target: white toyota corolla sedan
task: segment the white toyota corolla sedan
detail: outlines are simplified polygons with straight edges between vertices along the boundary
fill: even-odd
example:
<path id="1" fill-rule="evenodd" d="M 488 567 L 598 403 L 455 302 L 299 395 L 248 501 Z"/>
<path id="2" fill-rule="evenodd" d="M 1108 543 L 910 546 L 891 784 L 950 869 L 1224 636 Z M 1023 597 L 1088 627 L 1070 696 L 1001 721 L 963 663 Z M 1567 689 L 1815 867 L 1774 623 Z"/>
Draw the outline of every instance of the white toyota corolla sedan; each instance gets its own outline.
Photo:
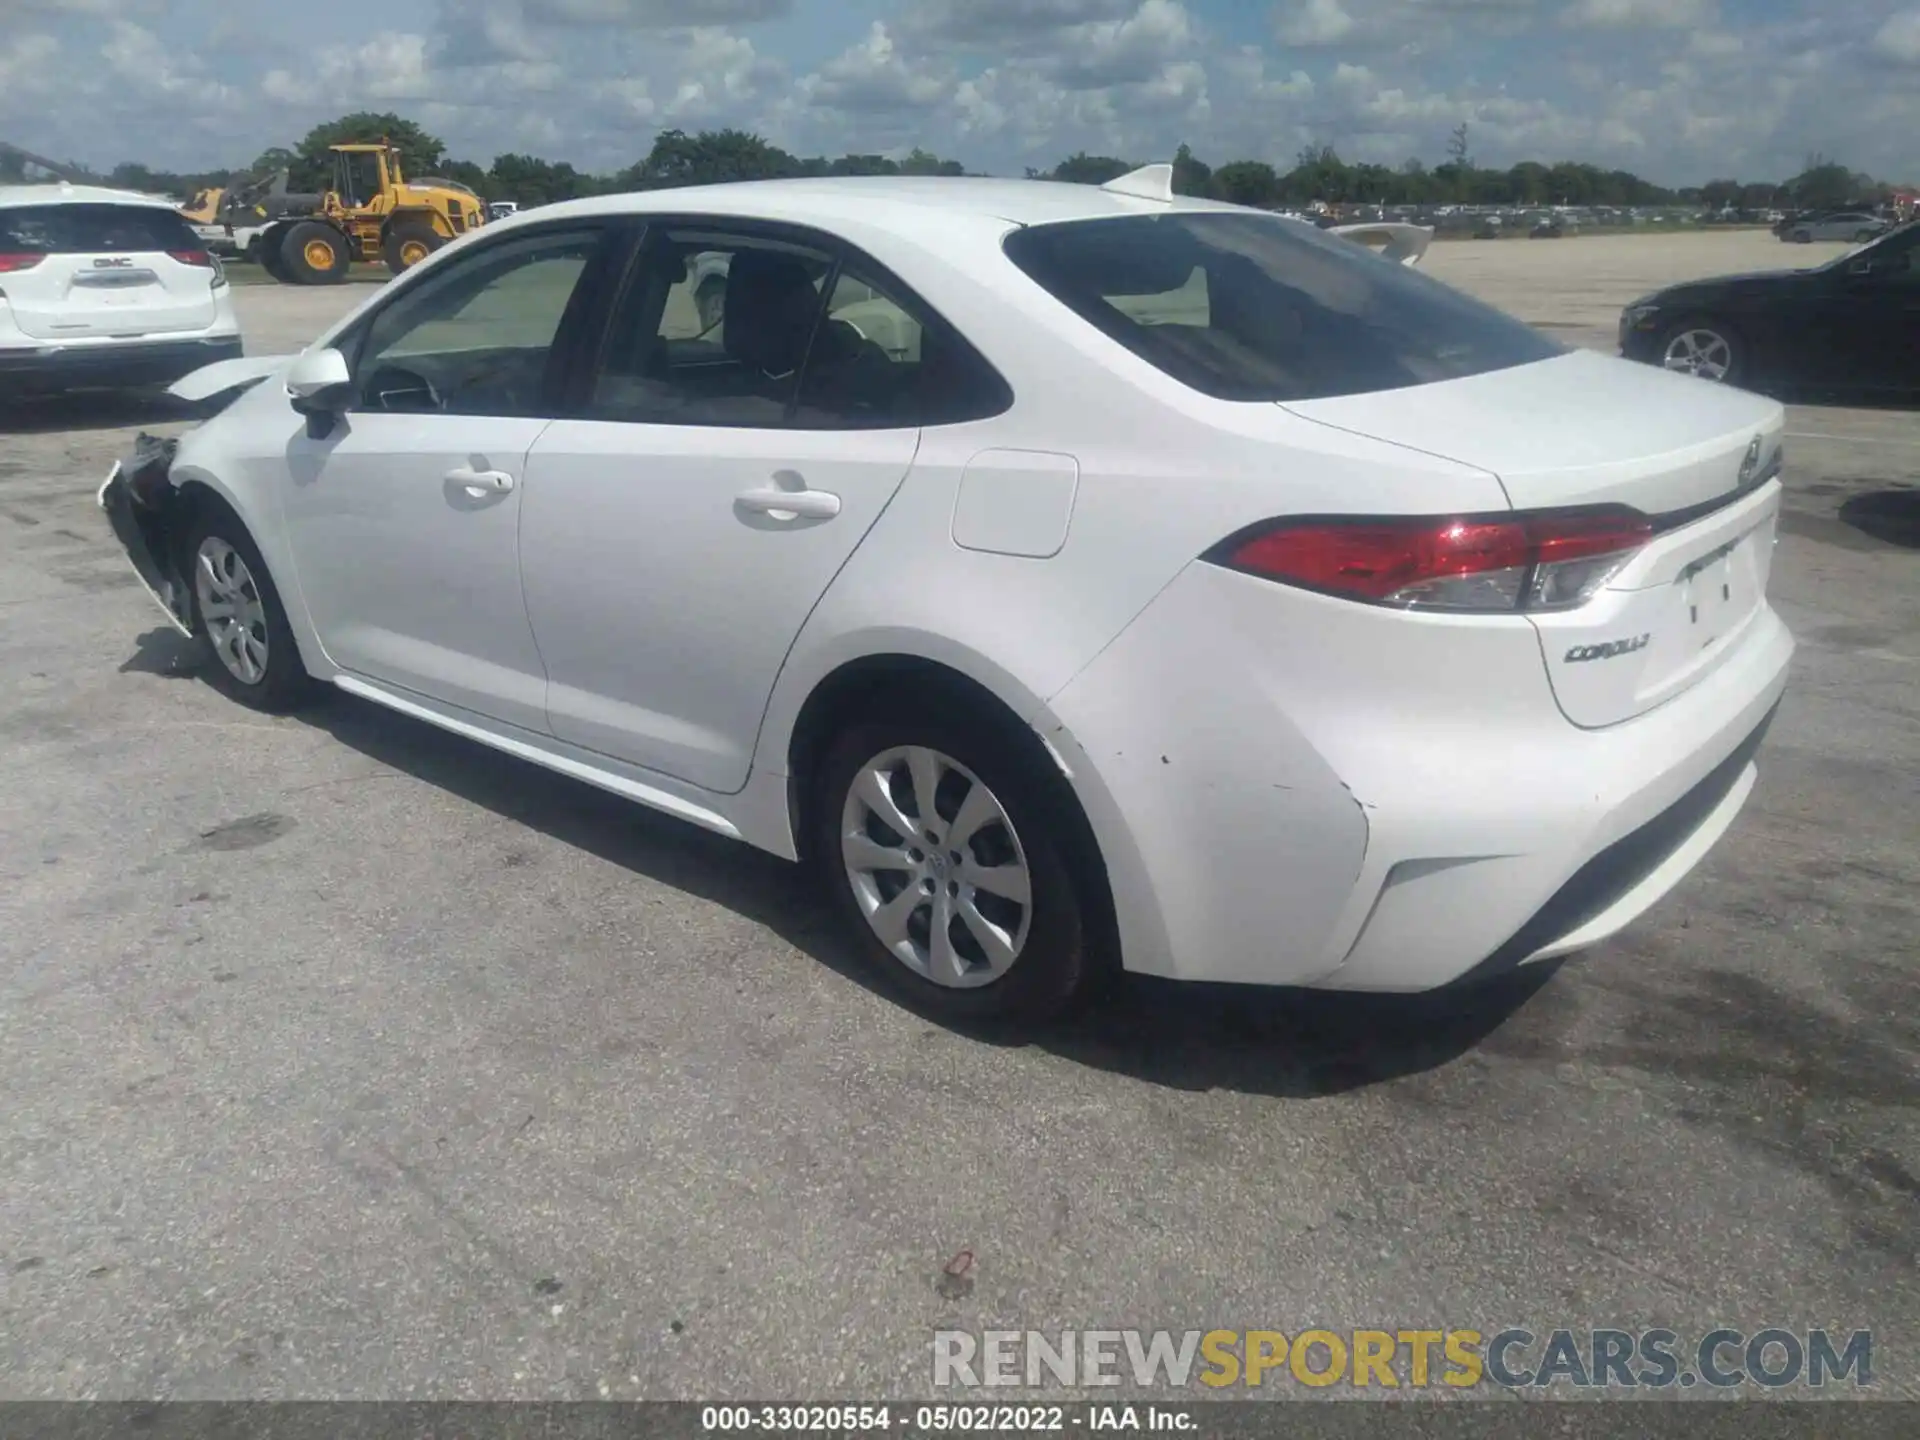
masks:
<path id="1" fill-rule="evenodd" d="M 1692 870 L 1742 808 L 1794 644 L 1765 597 L 1780 497 L 1782 407 L 1762 397 L 1563 346 L 1408 267 L 1289 218 L 1169 195 L 1162 170 L 1105 188 L 991 179 L 800 179 L 607 197 L 540 208 L 465 236 L 377 294 L 297 357 L 227 362 L 181 383 L 181 394 L 238 396 L 177 445 L 146 445 L 103 485 L 100 500 L 152 592 L 235 700 L 281 710 L 327 685 L 786 857 L 811 861 L 875 969 L 946 1016 L 1042 1016 L 1118 969 L 1195 980 L 1409 992 L 1477 979 L 1594 944 L 1630 923 Z"/>

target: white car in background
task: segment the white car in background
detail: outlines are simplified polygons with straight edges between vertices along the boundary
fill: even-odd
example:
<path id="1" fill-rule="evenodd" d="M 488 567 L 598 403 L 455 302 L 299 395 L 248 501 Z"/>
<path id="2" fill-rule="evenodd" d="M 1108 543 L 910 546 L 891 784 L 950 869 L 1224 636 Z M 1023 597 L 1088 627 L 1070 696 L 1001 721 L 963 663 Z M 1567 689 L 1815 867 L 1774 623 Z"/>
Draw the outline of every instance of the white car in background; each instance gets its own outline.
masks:
<path id="1" fill-rule="evenodd" d="M 219 261 L 169 201 L 116 190 L 63 184 L 0 187 L 0 402 L 79 389 L 121 389 L 166 385 L 215 361 L 242 356 L 242 342 L 228 282 Z"/>
<path id="2" fill-rule="evenodd" d="M 1786 229 L 1783 238 L 1794 243 L 1839 242 L 1862 244 L 1873 240 L 1890 228 L 1888 221 L 1867 212 L 1849 212 L 1796 221 Z"/>
<path id="3" fill-rule="evenodd" d="M 802 179 L 601 197 L 557 205 L 465 235 L 364 303 L 297 357 L 220 366 L 176 388 L 203 397 L 265 377 L 203 426 L 114 470 L 99 498 L 146 584 L 235 700 L 277 710 L 329 686 L 786 857 L 809 860 L 873 969 L 942 1016 L 1044 1016 L 1118 968 L 1191 980 L 1419 991 L 1582 949 L 1619 931 L 1683 879 L 1733 821 L 1755 781 L 1754 754 L 1784 688 L 1793 642 L 1765 597 L 1781 495 L 1778 403 L 1563 345 L 1411 269 L 1296 220 L 1172 195 L 1164 168 L 1107 187 L 959 178 Z M 724 305 L 710 326 L 695 291 L 724 268 Z"/>

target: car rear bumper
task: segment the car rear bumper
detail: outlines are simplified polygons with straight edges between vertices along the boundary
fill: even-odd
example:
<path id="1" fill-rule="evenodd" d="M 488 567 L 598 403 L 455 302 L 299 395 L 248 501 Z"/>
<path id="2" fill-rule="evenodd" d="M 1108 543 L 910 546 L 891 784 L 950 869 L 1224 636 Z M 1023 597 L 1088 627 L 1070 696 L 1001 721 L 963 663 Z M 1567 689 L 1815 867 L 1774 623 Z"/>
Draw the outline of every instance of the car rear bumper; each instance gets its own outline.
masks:
<path id="1" fill-rule="evenodd" d="M 52 394 L 81 389 L 120 389 L 167 385 L 206 365 L 243 356 L 243 341 L 235 334 L 181 340 L 133 343 L 46 345 L 27 348 L 0 348 L 0 394 Z"/>
<path id="2" fill-rule="evenodd" d="M 1199 565 L 1188 571 L 1049 706 L 1056 744 L 1107 858 L 1127 968 L 1184 979 L 1381 991 L 1424 991 L 1592 945 L 1625 927 L 1689 874 L 1730 825 L 1754 783 L 1753 753 L 1784 688 L 1794 642 L 1770 607 L 1744 629 L 1736 653 L 1690 689 L 1630 721 L 1586 731 L 1569 724 L 1554 702 L 1539 655 L 1518 628 L 1355 606 Z"/>

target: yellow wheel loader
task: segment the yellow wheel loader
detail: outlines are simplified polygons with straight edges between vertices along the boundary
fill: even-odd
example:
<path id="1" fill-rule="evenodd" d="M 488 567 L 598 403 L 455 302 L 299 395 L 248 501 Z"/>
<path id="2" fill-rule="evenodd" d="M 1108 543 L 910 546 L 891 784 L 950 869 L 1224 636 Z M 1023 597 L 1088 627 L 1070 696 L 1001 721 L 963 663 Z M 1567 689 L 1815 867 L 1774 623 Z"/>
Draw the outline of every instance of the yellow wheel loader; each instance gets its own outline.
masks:
<path id="1" fill-rule="evenodd" d="M 287 284 L 327 284 L 345 281 L 352 262 L 384 263 L 392 274 L 399 275 L 460 234 L 487 222 L 487 203 L 466 186 L 436 177 L 408 183 L 402 174 L 398 151 L 390 142 L 332 145 L 333 183 L 309 213 L 285 215 L 270 222 L 251 247 L 271 276 Z"/>

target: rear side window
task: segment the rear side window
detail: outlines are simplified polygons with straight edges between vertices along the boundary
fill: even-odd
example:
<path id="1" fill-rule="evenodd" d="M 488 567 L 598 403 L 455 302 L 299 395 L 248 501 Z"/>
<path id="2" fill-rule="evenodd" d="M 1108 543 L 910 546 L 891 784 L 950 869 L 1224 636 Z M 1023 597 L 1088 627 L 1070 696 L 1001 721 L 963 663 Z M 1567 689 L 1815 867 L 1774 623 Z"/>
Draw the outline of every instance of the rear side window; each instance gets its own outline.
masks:
<path id="1" fill-rule="evenodd" d="M 1007 384 L 976 350 L 947 325 L 899 298 L 887 287 L 847 264 L 838 271 L 828 296 L 825 316 L 807 356 L 792 423 L 803 428 L 856 429 L 956 424 L 1000 414 L 1013 402 Z"/>
<path id="2" fill-rule="evenodd" d="M 1501 370 L 1565 353 L 1557 343 L 1495 309 L 1348 240 L 1281 217 L 1188 212 L 1044 224 L 1016 231 L 1004 241 L 1007 255 L 1021 270 L 1084 319 L 1168 375 L 1207 395 L 1228 400 L 1278 402 L 1378 392 Z"/>
<path id="3" fill-rule="evenodd" d="M 0 252 L 46 254 L 185 251 L 203 249 L 202 243 L 183 219 L 171 211 L 157 207 L 102 204 L 77 204 L 0 208 Z"/>

